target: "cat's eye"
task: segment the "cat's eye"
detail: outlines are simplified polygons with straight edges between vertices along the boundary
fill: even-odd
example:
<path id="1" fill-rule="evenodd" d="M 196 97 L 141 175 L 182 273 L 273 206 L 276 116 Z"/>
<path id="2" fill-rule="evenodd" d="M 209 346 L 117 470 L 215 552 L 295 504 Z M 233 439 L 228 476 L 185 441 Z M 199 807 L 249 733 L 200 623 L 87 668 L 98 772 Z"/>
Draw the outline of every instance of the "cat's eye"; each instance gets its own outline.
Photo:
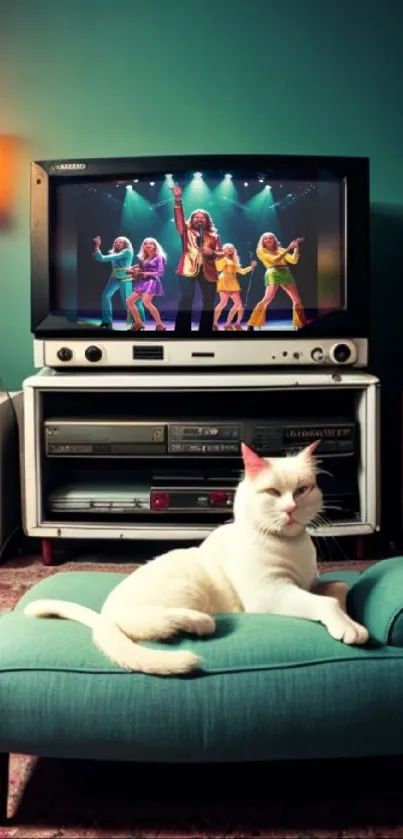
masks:
<path id="1" fill-rule="evenodd" d="M 307 493 L 312 490 L 312 486 L 308 485 L 304 485 L 299 487 L 294 491 L 293 496 L 295 497 L 299 497 Z"/>
<path id="2" fill-rule="evenodd" d="M 274 497 L 280 497 L 281 493 L 277 489 L 273 488 L 269 488 L 264 490 L 265 493 L 270 495 Z"/>

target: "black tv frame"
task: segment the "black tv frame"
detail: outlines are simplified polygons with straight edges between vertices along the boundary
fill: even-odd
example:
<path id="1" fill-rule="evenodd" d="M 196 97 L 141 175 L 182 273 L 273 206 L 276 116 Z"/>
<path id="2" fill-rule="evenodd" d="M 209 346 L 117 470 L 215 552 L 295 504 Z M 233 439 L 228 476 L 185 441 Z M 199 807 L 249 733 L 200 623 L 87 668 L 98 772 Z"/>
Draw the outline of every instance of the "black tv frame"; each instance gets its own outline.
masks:
<path id="1" fill-rule="evenodd" d="M 52 189 L 64 180 L 88 180 L 133 179 L 140 176 L 197 171 L 260 173 L 267 175 L 284 172 L 284 176 L 314 180 L 319 170 L 346 182 L 346 225 L 347 307 L 344 311 L 332 312 L 294 332 L 287 332 L 287 339 L 300 338 L 365 338 L 369 337 L 370 291 L 370 206 L 369 159 L 364 157 L 268 155 L 208 155 L 109 158 L 40 161 L 31 163 L 31 332 L 38 338 L 105 338 L 105 331 L 96 326 L 72 323 L 63 317 L 51 314 L 50 308 L 52 279 L 51 272 L 50 242 L 52 233 Z M 284 332 L 275 330 L 242 333 L 236 332 L 214 332 L 214 340 L 266 340 L 284 337 Z M 164 333 L 163 341 L 197 340 L 201 337 L 194 331 L 183 339 L 169 331 Z M 107 340 L 133 340 L 133 333 L 109 330 Z M 161 341 L 161 334 L 146 332 L 136 334 L 136 340 Z"/>

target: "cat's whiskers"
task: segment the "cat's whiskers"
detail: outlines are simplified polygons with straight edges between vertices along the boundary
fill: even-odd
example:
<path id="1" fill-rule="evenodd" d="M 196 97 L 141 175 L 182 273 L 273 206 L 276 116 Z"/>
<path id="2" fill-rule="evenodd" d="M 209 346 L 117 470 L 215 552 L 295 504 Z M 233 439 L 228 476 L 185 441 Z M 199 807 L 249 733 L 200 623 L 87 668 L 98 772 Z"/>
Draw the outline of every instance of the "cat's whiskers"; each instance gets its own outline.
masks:
<path id="1" fill-rule="evenodd" d="M 256 522 L 256 526 L 258 530 L 262 535 L 266 536 L 275 535 L 279 535 L 282 531 L 286 523 L 283 519 L 279 519 L 275 520 L 271 519 L 270 524 L 260 522 Z"/>
<path id="2" fill-rule="evenodd" d="M 320 518 L 320 513 L 318 513 L 310 520 L 309 525 L 310 527 L 311 525 L 315 526 L 319 524 L 323 524 L 323 521 L 321 517 Z"/>
<path id="3" fill-rule="evenodd" d="M 313 536 L 312 537 L 316 546 L 319 562 L 322 558 L 322 561 L 327 561 L 323 555 L 326 551 L 328 560 L 332 559 L 330 547 L 327 541 L 328 537 Z M 320 511 L 319 511 L 314 518 L 311 523 L 314 527 L 326 525 L 325 519 L 324 518 Z"/>
<path id="4" fill-rule="evenodd" d="M 316 470 L 316 474 L 319 475 L 323 474 L 324 475 L 328 475 L 328 476 L 333 478 L 334 477 L 334 473 L 333 473 L 328 470 L 324 468 L 317 468 Z"/>
<path id="5" fill-rule="evenodd" d="M 315 543 L 317 547 L 318 561 L 322 561 L 324 562 L 332 560 L 332 556 L 330 547 L 328 543 L 328 537 L 315 537 Z"/>
<path id="6" fill-rule="evenodd" d="M 289 520 L 289 515 L 283 511 L 278 513 L 276 517 L 271 514 L 270 523 L 263 522 L 259 520 L 255 520 L 254 525 L 261 534 L 265 536 L 276 536 L 285 535 L 285 529 L 287 525 L 294 524 L 298 525 L 300 527 L 305 529 L 306 525 L 293 515 L 294 522 Z"/>
<path id="7" fill-rule="evenodd" d="M 318 547 L 318 554 L 320 555 L 319 545 L 323 546 L 326 550 L 328 554 L 329 560 L 334 559 L 334 555 L 331 551 L 329 540 L 337 549 L 337 551 L 346 562 L 350 559 L 345 553 L 338 539 L 333 536 L 313 536 L 314 540 Z M 332 522 L 320 511 L 315 518 L 318 524 L 324 526 L 331 526 Z M 344 508 L 338 508 L 342 510 Z"/>

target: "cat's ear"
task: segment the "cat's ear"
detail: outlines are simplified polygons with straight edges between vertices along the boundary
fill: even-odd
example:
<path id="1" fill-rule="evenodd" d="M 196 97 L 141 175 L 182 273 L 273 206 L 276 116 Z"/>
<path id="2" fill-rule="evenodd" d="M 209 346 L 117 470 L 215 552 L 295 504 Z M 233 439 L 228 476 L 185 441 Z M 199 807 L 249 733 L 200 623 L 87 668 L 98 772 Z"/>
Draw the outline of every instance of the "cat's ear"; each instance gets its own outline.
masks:
<path id="1" fill-rule="evenodd" d="M 256 478 L 261 472 L 269 467 L 269 462 L 257 454 L 243 442 L 241 444 L 241 451 L 244 464 L 246 477 L 252 479 Z"/>
<path id="2" fill-rule="evenodd" d="M 313 458 L 314 455 L 317 448 L 321 442 L 321 439 L 315 441 L 303 449 L 300 453 L 304 458 L 309 460 Z"/>

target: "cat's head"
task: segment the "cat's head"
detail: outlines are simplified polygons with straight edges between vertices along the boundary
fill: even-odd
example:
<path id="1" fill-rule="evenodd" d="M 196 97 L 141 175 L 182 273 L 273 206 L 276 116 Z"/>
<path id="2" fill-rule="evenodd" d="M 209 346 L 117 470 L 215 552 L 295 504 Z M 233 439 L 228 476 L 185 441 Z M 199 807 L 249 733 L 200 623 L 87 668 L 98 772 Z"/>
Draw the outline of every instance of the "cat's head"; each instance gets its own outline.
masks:
<path id="1" fill-rule="evenodd" d="M 321 509 L 323 499 L 321 491 L 316 482 L 316 466 L 314 454 L 320 440 L 308 446 L 295 455 L 275 458 L 262 458 L 245 444 L 241 446 L 245 472 L 245 477 L 239 487 L 234 506 L 234 513 L 236 518 L 240 515 L 253 522 L 260 532 L 285 537 L 294 537 L 302 533 L 307 525 Z"/>

